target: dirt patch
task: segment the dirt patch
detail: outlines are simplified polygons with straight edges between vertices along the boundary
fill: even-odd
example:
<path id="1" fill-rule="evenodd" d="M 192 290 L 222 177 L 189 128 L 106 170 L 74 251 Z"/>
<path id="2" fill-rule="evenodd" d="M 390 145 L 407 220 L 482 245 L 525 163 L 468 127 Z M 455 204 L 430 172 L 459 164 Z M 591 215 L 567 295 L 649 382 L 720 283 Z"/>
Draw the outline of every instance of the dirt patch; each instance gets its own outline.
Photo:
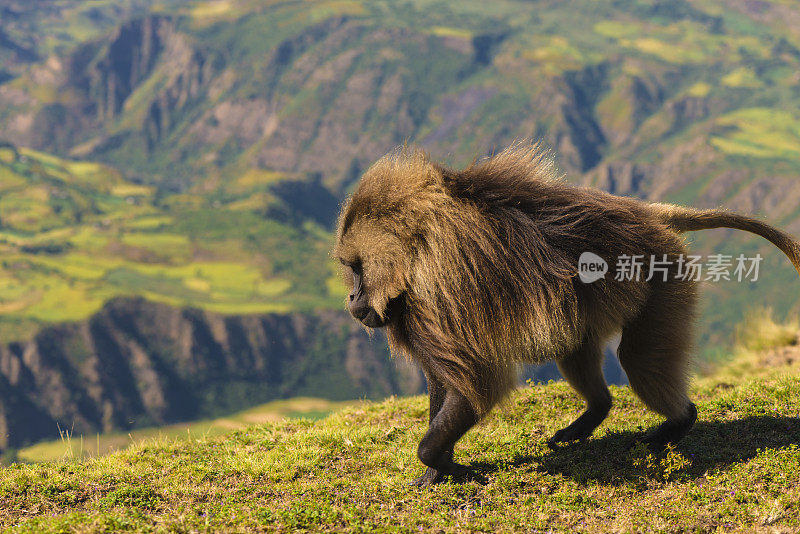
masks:
<path id="1" fill-rule="evenodd" d="M 758 360 L 760 364 L 773 368 L 783 366 L 800 365 L 800 331 L 791 345 L 766 350 L 760 354 Z"/>

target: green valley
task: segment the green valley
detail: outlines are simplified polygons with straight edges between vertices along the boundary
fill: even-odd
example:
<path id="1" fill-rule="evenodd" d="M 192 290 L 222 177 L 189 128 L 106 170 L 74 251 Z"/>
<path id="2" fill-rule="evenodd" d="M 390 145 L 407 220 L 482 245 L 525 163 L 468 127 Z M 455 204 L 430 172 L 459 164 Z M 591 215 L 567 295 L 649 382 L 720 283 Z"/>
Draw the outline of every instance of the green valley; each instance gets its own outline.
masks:
<path id="1" fill-rule="evenodd" d="M 230 193 L 211 197 L 191 193 L 159 194 L 154 187 L 129 182 L 107 165 L 66 160 L 31 150 L 7 146 L 0 149 L 0 308 L 4 342 L 35 332 L 39 325 L 85 319 L 99 310 L 106 301 L 117 296 L 140 296 L 178 306 L 189 306 L 230 313 L 284 312 L 338 306 L 342 292 L 327 254 L 330 239 L 325 229 L 311 222 L 299 226 L 278 222 L 268 217 L 268 210 L 281 202 L 269 192 L 271 184 L 292 178 L 284 175 L 247 173 L 233 183 Z"/>
<path id="2" fill-rule="evenodd" d="M 794 233 L 800 232 L 800 189 L 795 185 L 800 168 L 800 40 L 798 7 L 783 1 L 752 2 L 635 0 L 532 3 L 514 0 L 496 2 L 235 0 L 59 2 L 43 12 L 13 0 L 0 19 L 6 68 L 0 79 L 0 127 L 6 140 L 65 158 L 109 164 L 127 185 L 103 192 L 80 192 L 75 183 L 56 216 L 37 202 L 46 194 L 31 184 L 24 192 L 4 193 L 4 243 L 38 240 L 57 253 L 49 261 L 38 255 L 27 281 L 10 283 L 6 267 L 2 306 L 19 325 L 88 314 L 110 295 L 136 294 L 178 305 L 190 304 L 230 313 L 338 307 L 336 285 L 323 254 L 338 204 L 370 162 L 405 141 L 420 143 L 435 156 L 459 166 L 521 138 L 543 139 L 569 179 L 620 193 L 701 206 L 723 206 L 762 217 Z M 793 292 L 782 290 L 792 280 L 791 269 L 767 244 L 721 231 L 694 238 L 700 251 L 759 251 L 767 260 L 762 278 L 751 287 L 714 286 L 701 321 L 701 350 L 707 358 L 731 337 L 732 327 L 747 311 L 734 304 L 758 298 L 783 314 L 800 311 Z M 87 235 L 87 221 L 60 235 L 53 223 L 82 211 L 95 230 Z M 46 301 L 41 288 L 50 282 L 55 302 L 74 301 L 74 314 Z M 94 263 L 91 273 L 83 268 L 88 255 Z"/>

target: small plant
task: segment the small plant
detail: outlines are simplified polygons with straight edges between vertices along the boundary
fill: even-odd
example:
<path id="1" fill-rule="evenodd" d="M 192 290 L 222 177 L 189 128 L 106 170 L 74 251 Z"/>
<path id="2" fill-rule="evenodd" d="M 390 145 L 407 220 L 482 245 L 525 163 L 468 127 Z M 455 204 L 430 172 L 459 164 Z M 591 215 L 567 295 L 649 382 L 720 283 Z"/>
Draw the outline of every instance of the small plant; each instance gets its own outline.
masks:
<path id="1" fill-rule="evenodd" d="M 162 501 L 162 497 L 151 488 L 146 486 L 125 486 L 117 489 L 111 492 L 101 500 L 103 507 L 113 507 L 136 508 L 146 510 L 155 510 Z"/>
<path id="2" fill-rule="evenodd" d="M 57 428 L 61 442 L 65 449 L 64 448 L 63 460 L 72 461 L 76 460 L 75 451 L 72 444 L 72 438 L 74 431 L 69 429 L 62 429 L 57 421 Z M 83 447 L 83 440 L 81 435 L 81 440 L 80 444 L 81 448 L 78 458 L 82 458 L 83 454 L 82 445 Z"/>
<path id="3" fill-rule="evenodd" d="M 629 452 L 634 468 L 643 469 L 646 473 L 648 478 L 653 478 L 660 481 L 665 482 L 678 479 L 681 475 L 685 475 L 685 468 L 691 467 L 691 461 L 677 451 L 673 445 L 667 444 L 665 452 L 661 455 L 654 455 L 643 443 L 639 443 Z"/>

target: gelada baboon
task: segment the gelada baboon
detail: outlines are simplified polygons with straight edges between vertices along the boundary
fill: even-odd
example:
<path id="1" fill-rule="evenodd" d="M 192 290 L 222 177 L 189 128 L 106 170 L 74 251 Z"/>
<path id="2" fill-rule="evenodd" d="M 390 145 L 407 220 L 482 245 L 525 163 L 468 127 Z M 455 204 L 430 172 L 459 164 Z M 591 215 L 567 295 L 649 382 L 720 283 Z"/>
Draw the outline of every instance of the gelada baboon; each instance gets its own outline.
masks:
<path id="1" fill-rule="evenodd" d="M 588 403 L 585 412 L 549 440 L 550 445 L 587 438 L 608 414 L 612 401 L 601 370 L 603 342 L 614 333 L 622 332 L 618 355 L 633 390 L 648 407 L 667 419 L 641 440 L 656 449 L 682 438 L 693 425 L 698 414 L 686 391 L 691 330 L 696 298 L 696 283 L 680 273 L 685 246 L 680 232 L 722 227 L 741 229 L 761 235 L 781 249 L 800 271 L 800 247 L 788 235 L 755 219 L 717 210 L 697 210 L 616 196 L 598 190 L 571 186 L 556 178 L 550 159 L 538 147 L 519 144 L 458 172 L 430 160 L 422 151 L 405 147 L 382 158 L 367 171 L 341 212 L 334 255 L 342 262 L 350 289 L 348 311 L 369 328 L 387 327 L 393 353 L 401 353 L 417 361 L 426 375 L 430 398 L 430 424 L 417 452 L 427 471 L 414 483 L 424 485 L 440 482 L 447 476 L 464 477 L 469 470 L 453 461 L 453 444 L 515 386 L 518 363 L 555 360 L 562 374 Z M 619 258 L 635 256 L 660 259 L 663 272 L 651 278 L 613 275 Z M 590 283 L 580 281 L 577 262 L 583 252 L 591 252 L 608 263 L 609 274 Z"/>

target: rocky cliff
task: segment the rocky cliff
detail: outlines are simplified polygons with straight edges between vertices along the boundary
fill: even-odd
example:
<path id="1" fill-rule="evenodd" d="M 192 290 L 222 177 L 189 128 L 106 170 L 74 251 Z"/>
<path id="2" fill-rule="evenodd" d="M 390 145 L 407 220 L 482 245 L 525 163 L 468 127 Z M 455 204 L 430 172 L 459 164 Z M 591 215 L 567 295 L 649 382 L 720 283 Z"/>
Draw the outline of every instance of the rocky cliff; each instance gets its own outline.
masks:
<path id="1" fill-rule="evenodd" d="M 119 299 L 110 302 L 88 321 L 46 327 L 31 341 L 0 346 L 0 450 L 58 435 L 58 426 L 83 434 L 194 419 L 219 414 L 279 398 L 303 395 L 340 399 L 416 393 L 425 388 L 420 373 L 403 361 L 391 361 L 384 343 L 370 342 L 365 332 L 344 313 L 329 311 L 311 314 L 224 316 L 208 312 L 175 308 L 138 299 Z"/>

